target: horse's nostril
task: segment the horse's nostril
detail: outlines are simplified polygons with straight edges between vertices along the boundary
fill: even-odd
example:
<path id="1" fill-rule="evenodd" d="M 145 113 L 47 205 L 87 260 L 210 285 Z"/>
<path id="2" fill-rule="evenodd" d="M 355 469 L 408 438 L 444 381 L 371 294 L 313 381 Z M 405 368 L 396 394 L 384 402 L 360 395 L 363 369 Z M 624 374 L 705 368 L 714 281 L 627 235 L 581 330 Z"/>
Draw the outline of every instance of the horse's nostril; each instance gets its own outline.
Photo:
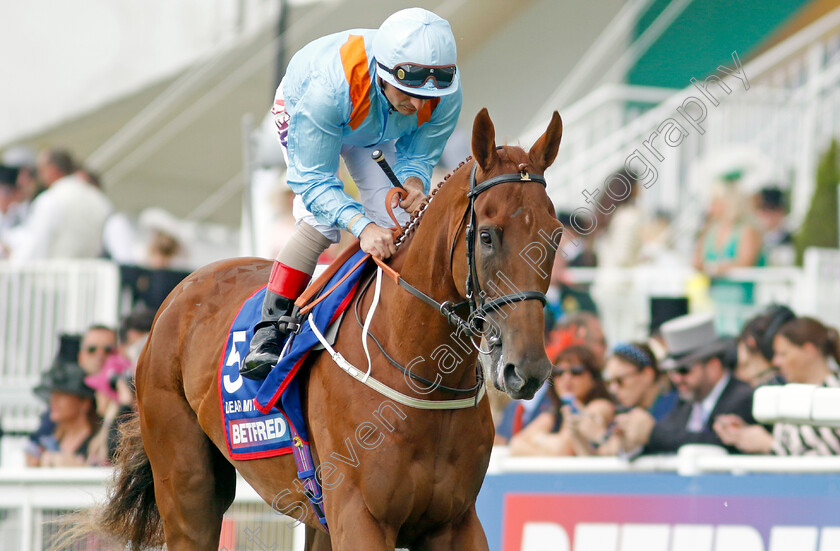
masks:
<path id="1" fill-rule="evenodd" d="M 524 386 L 525 382 L 522 378 L 517 370 L 515 365 L 511 363 L 507 363 L 503 370 L 504 378 L 507 388 L 511 391 L 517 392 Z"/>

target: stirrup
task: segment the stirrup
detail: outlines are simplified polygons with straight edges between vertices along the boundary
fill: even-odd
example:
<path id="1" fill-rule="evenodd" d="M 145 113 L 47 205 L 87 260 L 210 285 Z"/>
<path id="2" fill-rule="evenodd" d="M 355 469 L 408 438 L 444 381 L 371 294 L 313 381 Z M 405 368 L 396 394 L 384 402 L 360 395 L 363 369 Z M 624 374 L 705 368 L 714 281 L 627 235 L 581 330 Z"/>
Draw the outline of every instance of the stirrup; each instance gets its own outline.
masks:
<path id="1" fill-rule="evenodd" d="M 281 335 L 281 344 L 292 334 L 296 334 L 301 331 L 303 319 L 294 312 L 288 315 L 280 316 L 275 322 L 278 330 Z"/>

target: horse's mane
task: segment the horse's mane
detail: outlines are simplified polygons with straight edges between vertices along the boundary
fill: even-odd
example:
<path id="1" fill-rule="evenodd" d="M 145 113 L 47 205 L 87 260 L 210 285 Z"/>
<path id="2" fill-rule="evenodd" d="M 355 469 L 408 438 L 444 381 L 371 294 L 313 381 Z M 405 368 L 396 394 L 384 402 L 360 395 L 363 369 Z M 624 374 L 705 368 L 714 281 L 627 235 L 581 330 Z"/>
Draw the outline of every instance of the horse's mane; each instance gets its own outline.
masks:
<path id="1" fill-rule="evenodd" d="M 447 174 L 444 177 L 438 184 L 431 189 L 429 193 L 415 212 L 401 229 L 401 234 L 396 241 L 396 246 L 398 250 L 408 237 L 413 234 L 419 225 L 422 216 L 438 191 L 443 185 L 448 180 L 465 165 L 473 160 L 473 156 L 468 156 L 465 160 L 459 163 L 457 167 Z M 500 151 L 508 151 L 510 146 L 504 146 Z M 517 146 L 516 149 L 522 149 Z"/>
<path id="2" fill-rule="evenodd" d="M 468 156 L 464 161 L 460 162 L 456 168 L 451 172 L 445 175 L 443 179 L 435 186 L 430 191 L 430 192 L 422 202 L 415 213 L 413 213 L 408 221 L 402 226 L 400 235 L 396 242 L 397 250 L 401 246 L 410 235 L 414 233 L 419 224 L 421 218 L 434 197 L 445 182 L 466 164 L 472 160 L 472 156 Z"/>

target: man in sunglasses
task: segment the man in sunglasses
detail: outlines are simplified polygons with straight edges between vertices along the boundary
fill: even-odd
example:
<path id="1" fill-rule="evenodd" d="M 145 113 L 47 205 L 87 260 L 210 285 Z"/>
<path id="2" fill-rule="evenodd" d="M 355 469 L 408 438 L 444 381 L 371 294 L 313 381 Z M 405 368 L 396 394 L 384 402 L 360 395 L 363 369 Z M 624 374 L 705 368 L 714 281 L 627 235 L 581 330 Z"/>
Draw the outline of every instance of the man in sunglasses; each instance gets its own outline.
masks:
<path id="1" fill-rule="evenodd" d="M 670 413 L 654 424 L 650 420 L 651 432 L 644 448 L 644 453 L 674 453 L 684 444 L 712 444 L 724 446 L 712 427 L 715 419 L 719 415 L 733 413 L 752 419 L 753 392 L 751 387 L 732 376 L 727 354 L 734 345 L 733 339 L 717 336 L 712 316 L 704 314 L 688 314 L 674 319 L 662 325 L 661 330 L 669 355 L 660 363 L 660 368 L 668 374 L 680 397 L 678 404 Z M 734 448 L 729 448 L 730 453 L 738 453 Z"/>
<path id="2" fill-rule="evenodd" d="M 392 184 L 371 159 L 371 151 L 381 148 L 408 193 L 394 213 L 402 224 L 418 209 L 430 187 L 430 177 L 457 122 L 462 102 L 455 40 L 448 22 L 421 8 L 409 8 L 389 16 L 378 29 L 356 29 L 325 36 L 310 43 L 293 56 L 277 91 L 272 111 L 287 167 L 287 182 L 296 196 L 293 208 L 297 228 L 278 255 L 270 275 L 262 311 L 262 320 L 256 325 L 250 351 L 240 369 L 245 378 L 263 379 L 278 360 L 294 301 L 306 288 L 321 253 L 340 239 L 342 229 L 360 239 L 362 251 L 386 259 L 396 251 L 384 200 Z M 341 157 L 360 193 L 360 202 L 348 195 L 337 174 Z"/>
<path id="3" fill-rule="evenodd" d="M 95 375 L 101 371 L 108 357 L 116 351 L 117 345 L 117 333 L 112 329 L 103 325 L 94 325 L 89 328 L 82 337 L 77 361 L 87 375 Z"/>
<path id="4" fill-rule="evenodd" d="M 77 335 L 71 335 L 65 334 L 60 336 L 59 349 L 51 367 L 61 363 L 77 363 L 86 375 L 96 375 L 103 369 L 106 359 L 116 351 L 117 341 L 117 332 L 106 325 L 91 325 L 81 338 Z M 49 407 L 42 415 L 37 430 L 29 435 L 30 443 L 38 442 L 41 438 L 50 436 L 55 429 L 55 424 L 50 417 Z"/>

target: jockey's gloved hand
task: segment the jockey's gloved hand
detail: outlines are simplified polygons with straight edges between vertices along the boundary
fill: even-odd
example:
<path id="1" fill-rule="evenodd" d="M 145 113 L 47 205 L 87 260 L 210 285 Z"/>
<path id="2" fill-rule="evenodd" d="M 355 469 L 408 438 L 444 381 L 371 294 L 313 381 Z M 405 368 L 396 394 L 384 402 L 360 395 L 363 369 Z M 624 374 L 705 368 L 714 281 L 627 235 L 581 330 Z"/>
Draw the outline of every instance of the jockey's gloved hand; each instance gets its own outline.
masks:
<path id="1" fill-rule="evenodd" d="M 422 202 L 425 198 L 424 187 L 422 182 L 419 178 L 413 177 L 408 177 L 403 184 L 408 193 L 407 197 L 400 202 L 399 205 L 401 207 L 410 214 L 413 214 L 419 207 Z"/>
<path id="2" fill-rule="evenodd" d="M 362 231 L 360 235 L 361 249 L 365 252 L 382 259 L 388 258 L 396 252 L 396 247 L 392 231 L 370 222 Z"/>

